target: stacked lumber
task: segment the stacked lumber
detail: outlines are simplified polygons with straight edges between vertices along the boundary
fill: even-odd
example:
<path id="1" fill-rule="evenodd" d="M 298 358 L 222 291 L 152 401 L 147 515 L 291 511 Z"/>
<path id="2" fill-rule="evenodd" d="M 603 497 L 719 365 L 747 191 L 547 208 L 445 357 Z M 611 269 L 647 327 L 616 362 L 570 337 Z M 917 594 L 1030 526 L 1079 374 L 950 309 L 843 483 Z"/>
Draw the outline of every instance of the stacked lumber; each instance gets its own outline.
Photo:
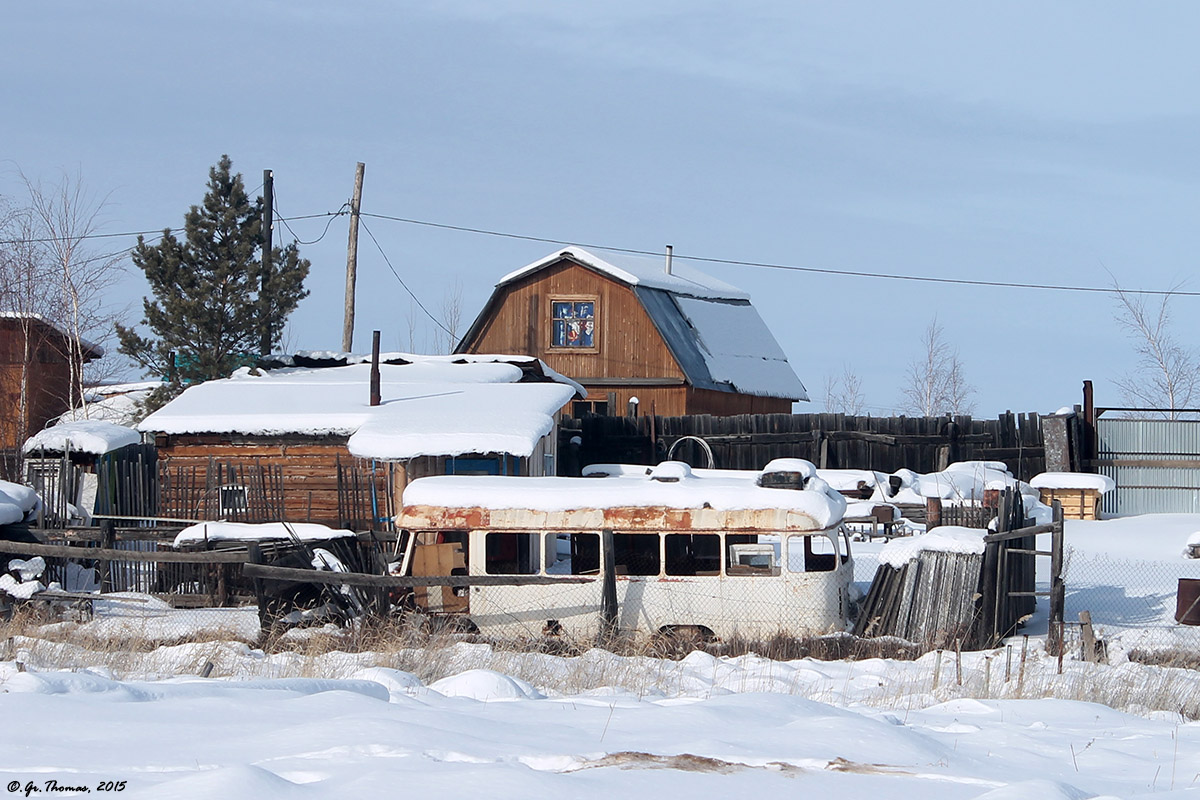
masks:
<path id="1" fill-rule="evenodd" d="M 880 565 L 856 621 L 854 633 L 862 637 L 895 636 L 930 648 L 952 646 L 957 642 L 969 641 L 977 614 L 978 589 L 982 564 L 982 554 L 924 551 L 898 569 L 886 564 Z"/>

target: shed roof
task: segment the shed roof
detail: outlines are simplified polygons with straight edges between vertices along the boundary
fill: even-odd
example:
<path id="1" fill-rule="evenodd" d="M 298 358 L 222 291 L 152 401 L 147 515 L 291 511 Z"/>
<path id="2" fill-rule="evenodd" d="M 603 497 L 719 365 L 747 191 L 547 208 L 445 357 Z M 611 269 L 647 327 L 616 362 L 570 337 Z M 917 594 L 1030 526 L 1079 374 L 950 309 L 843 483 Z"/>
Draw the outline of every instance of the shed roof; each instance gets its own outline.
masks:
<path id="1" fill-rule="evenodd" d="M 0 320 L 6 319 L 11 320 L 27 320 L 34 321 L 52 330 L 67 340 L 73 338 L 71 334 L 60 325 L 42 314 L 31 312 L 9 311 L 0 311 Z M 105 348 L 82 337 L 79 337 L 79 343 L 85 360 L 92 360 L 102 357 L 105 353 Z"/>

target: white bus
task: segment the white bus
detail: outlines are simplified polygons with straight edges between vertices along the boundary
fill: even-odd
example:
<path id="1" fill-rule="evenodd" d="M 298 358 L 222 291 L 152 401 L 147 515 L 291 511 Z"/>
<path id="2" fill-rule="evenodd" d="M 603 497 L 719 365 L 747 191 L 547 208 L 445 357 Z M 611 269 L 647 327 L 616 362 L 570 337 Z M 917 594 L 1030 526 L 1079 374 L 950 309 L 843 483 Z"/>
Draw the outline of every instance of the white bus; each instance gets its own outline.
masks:
<path id="1" fill-rule="evenodd" d="M 762 472 L 690 469 L 685 463 L 665 462 L 653 468 L 616 465 L 591 466 L 582 478 L 476 477 L 437 476 L 415 480 L 405 490 L 397 527 L 409 532 L 404 563 L 412 575 L 524 576 L 528 582 L 488 585 L 485 580 L 466 589 L 432 588 L 417 595 L 427 610 L 465 613 L 483 634 L 506 638 L 564 635 L 585 640 L 601 631 L 605 531 L 612 531 L 611 565 L 616 584 L 618 633 L 632 636 L 675 633 L 724 639 L 816 634 L 846 629 L 853 567 L 847 535 L 840 529 L 846 501 L 817 477 L 810 462 L 788 459 L 770 463 Z"/>

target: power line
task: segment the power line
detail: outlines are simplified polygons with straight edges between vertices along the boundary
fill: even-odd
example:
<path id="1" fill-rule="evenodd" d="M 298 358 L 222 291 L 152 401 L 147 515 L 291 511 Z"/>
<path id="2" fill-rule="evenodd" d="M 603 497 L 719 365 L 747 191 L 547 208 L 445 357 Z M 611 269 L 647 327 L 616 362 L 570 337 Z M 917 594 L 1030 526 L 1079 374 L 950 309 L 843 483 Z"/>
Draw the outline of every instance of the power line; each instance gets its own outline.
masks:
<path id="1" fill-rule="evenodd" d="M 111 233 L 95 233 L 82 236 L 70 236 L 27 238 L 4 240 L 0 240 L 0 245 L 8 245 L 34 243 L 52 243 L 62 241 L 77 241 L 95 239 L 103 239 L 150 235 L 161 236 L 185 232 L 185 228 L 178 228 L 167 227 L 151 230 L 140 230 Z M 335 217 L 345 215 L 345 203 L 339 211 L 275 218 L 283 222 L 306 220 L 327 217 Z"/>
<path id="2" fill-rule="evenodd" d="M 361 221 L 362 212 L 360 212 L 360 223 L 384 259 L 387 265 L 400 284 L 426 315 L 432 321 L 448 335 L 453 339 L 456 335 L 451 331 L 429 311 L 403 280 L 380 245 L 373 233 L 365 223 Z"/>
<path id="3" fill-rule="evenodd" d="M 812 267 L 775 263 L 685 255 L 675 252 L 672 258 L 696 262 L 850 277 L 859 277 L 931 283 L 988 287 L 1048 290 L 1111 294 L 1122 292 L 1126 294 L 1195 297 L 1200 297 L 1200 291 L 1133 289 L 1118 289 L 1114 287 L 1073 286 L 1065 285 L 977 280 Z M 363 212 L 361 215 L 421 226 L 519 240 L 603 250 L 628 254 L 661 257 L 661 252 L 584 243 L 455 225 Z"/>
<path id="4" fill-rule="evenodd" d="M 292 235 L 297 244 L 307 246 L 318 243 L 325 238 L 329 231 L 333 221 L 350 205 L 347 201 L 337 212 L 331 212 L 331 213 L 323 231 L 316 239 L 309 241 L 302 241 L 288 223 L 288 218 L 281 215 L 276 217 Z M 277 197 L 277 192 L 272 184 L 272 198 L 275 209 L 279 209 Z"/>

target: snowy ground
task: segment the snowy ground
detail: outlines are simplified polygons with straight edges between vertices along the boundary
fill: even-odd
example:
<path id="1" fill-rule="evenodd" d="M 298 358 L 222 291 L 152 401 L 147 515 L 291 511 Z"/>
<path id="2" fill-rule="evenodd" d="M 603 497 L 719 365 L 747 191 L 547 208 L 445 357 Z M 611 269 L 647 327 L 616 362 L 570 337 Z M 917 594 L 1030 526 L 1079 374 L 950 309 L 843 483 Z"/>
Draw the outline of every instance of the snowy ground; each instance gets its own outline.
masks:
<path id="1" fill-rule="evenodd" d="M 1175 580 L 1198 573 L 1181 552 L 1200 522 L 1196 514 L 1069 524 L 1068 610 L 1092 610 L 1111 646 L 1112 666 L 1090 665 L 1069 656 L 1061 672 L 1040 646 L 1045 618 L 1031 620 L 1028 659 L 1021 669 L 1022 638 L 989 652 L 962 654 L 961 671 L 953 654 L 928 654 L 917 661 L 779 662 L 753 656 L 718 658 L 696 652 L 679 662 L 590 651 L 574 658 L 499 651 L 485 645 L 459 643 L 428 651 L 265 654 L 233 640 L 193 643 L 136 653 L 15 637 L 0 652 L 0 783 L 14 793 L 56 796 L 48 782 L 106 793 L 125 782 L 124 794 L 157 798 L 370 797 L 403 793 L 455 797 L 745 796 L 754 793 L 838 793 L 841 797 L 1038 798 L 1136 797 L 1200 791 L 1200 694 L 1200 675 L 1193 671 L 1132 664 L 1123 658 L 1130 646 L 1178 646 L 1200 654 L 1193 629 L 1173 625 Z M 117 599 L 95 624 L 118 636 L 141 617 L 158 626 L 180 621 L 168 609 Z M 254 624 L 241 610 L 224 619 L 187 612 L 196 627 L 228 625 L 234 639 Z M 869 580 L 879 544 L 857 546 L 860 580 Z M 210 664 L 212 678 L 197 677 Z"/>

